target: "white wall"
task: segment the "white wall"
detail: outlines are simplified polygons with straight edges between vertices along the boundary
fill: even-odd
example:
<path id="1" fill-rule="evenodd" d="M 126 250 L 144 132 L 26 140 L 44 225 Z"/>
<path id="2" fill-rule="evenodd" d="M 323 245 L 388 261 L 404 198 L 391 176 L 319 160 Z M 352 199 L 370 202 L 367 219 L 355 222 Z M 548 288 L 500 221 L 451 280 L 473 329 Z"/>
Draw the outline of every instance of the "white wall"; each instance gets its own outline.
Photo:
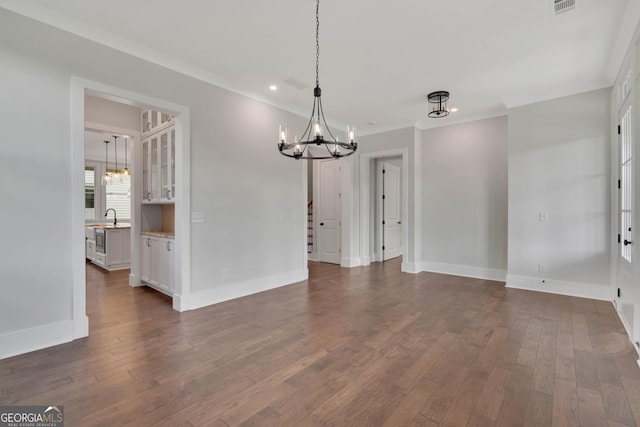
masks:
<path id="1" fill-rule="evenodd" d="M 46 66 L 36 58 L 25 56 L 3 48 L 7 40 L 3 37 L 0 53 L 0 114 L 3 130 L 2 153 L 0 157 L 0 198 L 2 205 L 0 212 L 0 223 L 5 225 L 0 246 L 0 340 L 0 358 L 6 353 L 15 337 L 6 335 L 16 331 L 50 325 L 58 332 L 68 329 L 71 310 L 71 274 L 70 213 L 68 208 L 71 204 L 70 183 L 70 110 L 68 75 L 60 70 Z M 0 12 L 2 35 L 11 33 L 11 28 L 4 28 L 5 14 Z"/>
<path id="2" fill-rule="evenodd" d="M 0 158 L 3 184 L 0 188 L 0 199 L 13 209 L 0 209 L 0 221 L 5 225 L 0 252 L 0 343 L 0 358 L 69 340 L 72 336 L 72 247 L 78 250 L 84 242 L 71 240 L 71 130 L 70 125 L 71 79 L 73 75 L 188 107 L 191 112 L 191 210 L 205 212 L 206 222 L 191 225 L 191 301 L 195 307 L 304 279 L 307 273 L 305 259 L 306 200 L 303 162 L 292 161 L 278 154 L 273 136 L 279 122 L 302 129 L 307 120 L 256 101 L 185 76 L 0 9 L 0 94 L 0 111 L 5 141 Z M 228 269 L 229 279 L 221 278 L 221 269 Z"/>
<path id="3" fill-rule="evenodd" d="M 85 95 L 85 122 L 90 123 L 96 123 L 105 125 L 116 128 L 129 129 L 140 131 L 141 123 L 141 117 L 140 119 L 141 110 L 139 107 L 125 104 L 93 96 Z"/>
<path id="4" fill-rule="evenodd" d="M 608 290 L 610 275 L 610 190 L 611 186 L 609 120 L 610 88 L 516 108 L 509 109 L 509 233 L 508 286 L 518 287 L 611 300 Z M 548 212 L 548 221 L 539 221 L 540 212 Z M 547 273 L 538 272 L 538 264 L 547 264 Z"/>
<path id="5" fill-rule="evenodd" d="M 507 116 L 494 118 L 422 131 L 422 174 L 422 270 L 501 280 L 505 279 L 507 267 Z"/>
<path id="6" fill-rule="evenodd" d="M 90 126 L 97 125 L 102 129 L 115 129 L 125 131 L 127 135 L 135 136 L 139 135 L 141 124 L 140 116 L 141 108 L 116 102 L 92 96 L 85 95 L 85 122 Z M 85 132 L 85 158 L 91 160 L 105 162 L 105 140 L 109 140 L 108 152 L 110 167 L 114 167 L 115 155 L 113 132 L 101 133 L 95 129 Z M 125 159 L 125 141 L 120 137 L 117 141 L 118 166 L 122 168 L 127 160 L 129 169 L 132 169 L 133 151 L 133 144 L 140 142 L 131 137 L 128 142 L 128 154 Z"/>

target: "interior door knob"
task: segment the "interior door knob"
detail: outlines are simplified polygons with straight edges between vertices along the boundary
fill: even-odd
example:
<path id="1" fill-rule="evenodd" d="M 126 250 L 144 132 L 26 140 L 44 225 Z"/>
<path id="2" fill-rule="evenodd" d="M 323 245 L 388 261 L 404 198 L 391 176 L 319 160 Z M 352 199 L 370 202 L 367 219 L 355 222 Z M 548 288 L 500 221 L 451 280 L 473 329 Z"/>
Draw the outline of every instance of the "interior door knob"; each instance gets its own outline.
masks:
<path id="1" fill-rule="evenodd" d="M 324 222 L 322 222 L 321 221 L 320 226 L 324 226 Z"/>
<path id="2" fill-rule="evenodd" d="M 630 241 L 629 241 L 625 239 L 624 241 L 624 245 L 626 246 L 631 244 L 634 242 Z"/>
<path id="3" fill-rule="evenodd" d="M 398 224 L 401 224 L 401 221 L 398 221 Z"/>

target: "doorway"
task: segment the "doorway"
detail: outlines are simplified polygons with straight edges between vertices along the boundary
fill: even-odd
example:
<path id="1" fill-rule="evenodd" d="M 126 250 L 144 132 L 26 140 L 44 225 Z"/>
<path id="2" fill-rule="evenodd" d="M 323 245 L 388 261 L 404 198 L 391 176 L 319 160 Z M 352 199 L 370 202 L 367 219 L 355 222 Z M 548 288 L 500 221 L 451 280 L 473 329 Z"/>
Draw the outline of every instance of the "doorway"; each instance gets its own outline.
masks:
<path id="1" fill-rule="evenodd" d="M 376 185 L 376 172 L 379 161 L 385 163 L 385 159 L 394 158 L 400 167 L 399 176 L 400 195 L 398 199 L 400 221 L 396 220 L 396 225 L 399 225 L 399 245 L 402 249 L 401 271 L 417 272 L 413 257 L 413 252 L 409 235 L 409 167 L 408 148 L 399 148 L 368 153 L 361 153 L 360 158 L 360 247 L 361 264 L 365 266 L 382 259 L 381 242 L 376 236 L 381 234 L 382 216 L 376 221 L 376 211 L 381 208 L 376 207 L 379 198 L 376 194 L 376 189 L 382 185 Z"/>
<path id="2" fill-rule="evenodd" d="M 189 215 L 190 197 L 190 161 L 189 108 L 176 104 L 100 83 L 73 77 L 71 84 L 72 112 L 72 184 L 72 253 L 73 309 L 74 339 L 87 336 L 89 332 L 86 311 L 85 210 L 85 194 L 84 190 L 85 154 L 84 144 L 85 134 L 85 94 L 117 102 L 144 108 L 155 108 L 162 111 L 166 111 L 176 116 L 176 177 L 175 220 L 175 269 L 173 273 L 176 283 L 180 284 L 180 290 L 173 298 L 173 309 L 180 311 L 188 310 L 190 289 L 189 277 L 190 253 Z M 140 239 L 133 239 L 131 265 L 133 272 L 140 269 Z M 131 233 L 134 237 L 140 234 L 140 209 L 132 209 Z M 131 190 L 132 200 L 141 200 L 141 192 L 140 183 L 136 181 Z"/>
<path id="3" fill-rule="evenodd" d="M 317 231 L 314 237 L 314 260 L 327 263 L 341 264 L 341 257 L 342 225 L 341 221 L 342 209 L 342 162 L 338 160 L 322 160 L 317 162 L 314 168 L 314 192 L 316 200 L 314 204 L 313 229 Z"/>
<path id="4" fill-rule="evenodd" d="M 401 155 L 393 157 L 376 159 L 375 197 L 376 201 L 375 213 L 376 235 L 376 261 L 384 261 L 401 256 L 403 252 L 402 229 L 401 179 L 402 159 Z"/>

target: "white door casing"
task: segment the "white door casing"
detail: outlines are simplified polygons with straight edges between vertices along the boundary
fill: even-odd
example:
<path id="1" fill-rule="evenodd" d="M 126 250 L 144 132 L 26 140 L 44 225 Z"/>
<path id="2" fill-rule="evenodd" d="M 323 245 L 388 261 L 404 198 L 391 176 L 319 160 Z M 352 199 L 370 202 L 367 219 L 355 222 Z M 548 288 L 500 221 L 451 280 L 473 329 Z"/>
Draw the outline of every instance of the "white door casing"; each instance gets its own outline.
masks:
<path id="1" fill-rule="evenodd" d="M 318 257 L 319 261 L 323 262 L 341 264 L 341 167 L 339 162 L 334 160 L 328 160 L 319 162 L 320 176 L 318 215 L 317 225 Z"/>
<path id="2" fill-rule="evenodd" d="M 377 205 L 378 215 L 375 215 L 380 218 L 379 231 L 380 229 L 378 246 L 380 255 L 377 260 L 382 261 L 398 257 L 402 254 L 401 230 L 402 226 L 401 203 L 401 177 L 400 168 L 392 163 L 379 161 L 377 170 L 378 182 L 378 201 Z"/>

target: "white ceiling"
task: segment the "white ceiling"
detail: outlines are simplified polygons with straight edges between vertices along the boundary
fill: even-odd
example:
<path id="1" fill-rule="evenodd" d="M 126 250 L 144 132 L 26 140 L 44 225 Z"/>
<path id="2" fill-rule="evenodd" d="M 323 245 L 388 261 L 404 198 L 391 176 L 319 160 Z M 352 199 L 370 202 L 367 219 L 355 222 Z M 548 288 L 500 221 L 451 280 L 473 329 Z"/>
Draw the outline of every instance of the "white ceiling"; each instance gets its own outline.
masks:
<path id="1" fill-rule="evenodd" d="M 348 0 L 322 0 L 320 7 L 320 83 L 325 113 L 334 123 L 352 123 L 365 133 L 412 125 L 423 128 L 503 114 L 511 107 L 610 86 L 622 59 L 620 40 L 627 43 L 640 15 L 637 0 L 576 0 L 576 9 L 554 16 L 552 9 L 553 0 Z M 0 6 L 158 63 L 305 115 L 310 113 L 315 75 L 315 0 L 232 1 L 204 0 L 171 1 L 167 0 L 0 0 Z M 434 90 L 451 91 L 450 107 L 458 107 L 459 111 L 444 119 L 428 119 L 425 95 Z M 309 87 L 299 89 L 287 83 L 288 78 L 303 82 Z M 274 93 L 267 88 L 274 83 L 280 88 Z"/>

